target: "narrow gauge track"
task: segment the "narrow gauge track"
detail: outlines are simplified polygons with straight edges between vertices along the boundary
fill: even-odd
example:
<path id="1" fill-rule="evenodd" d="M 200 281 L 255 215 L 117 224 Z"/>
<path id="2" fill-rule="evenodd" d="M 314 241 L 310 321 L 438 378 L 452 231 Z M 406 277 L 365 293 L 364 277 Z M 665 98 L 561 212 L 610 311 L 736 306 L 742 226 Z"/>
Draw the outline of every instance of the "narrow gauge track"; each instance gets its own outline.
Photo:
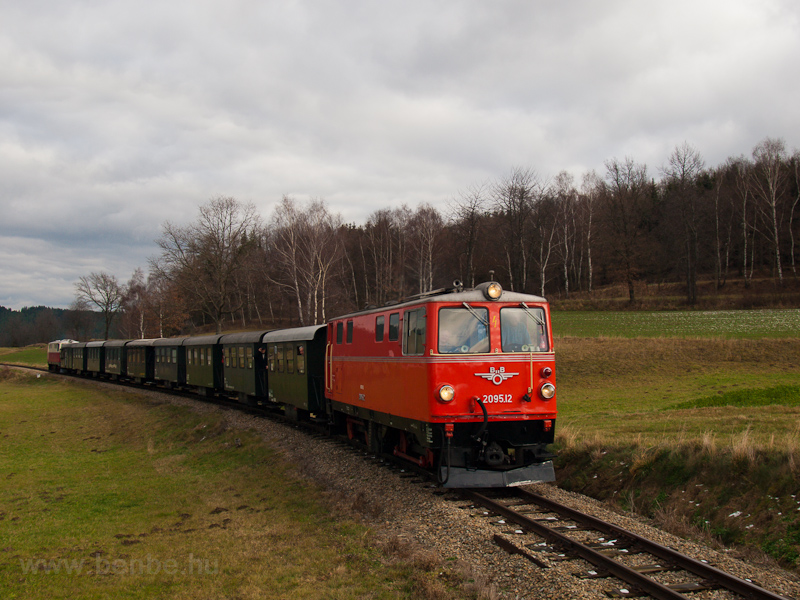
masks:
<path id="1" fill-rule="evenodd" d="M 685 600 L 692 597 L 685 595 L 706 590 L 725 589 L 739 597 L 751 600 L 787 600 L 752 583 L 741 579 L 607 522 L 520 488 L 487 492 L 466 490 L 461 494 L 476 504 L 484 507 L 491 513 L 503 518 L 497 524 L 502 525 L 509 521 L 521 527 L 514 533 L 535 534 L 537 541 L 527 539 L 521 542 L 500 534 L 494 535 L 495 542 L 509 553 L 522 555 L 541 567 L 548 567 L 547 563 L 535 555 L 540 552 L 554 553 L 557 560 L 562 560 L 561 556 L 584 559 L 597 568 L 577 576 L 585 578 L 615 577 L 626 583 L 629 587 L 606 590 L 607 595 L 618 598 L 648 596 L 662 600 Z M 634 567 L 629 557 L 649 554 L 655 560 Z M 658 575 L 667 572 L 679 572 L 669 578 L 680 583 L 662 583 L 657 580 Z M 641 557 L 634 562 L 642 563 Z"/>

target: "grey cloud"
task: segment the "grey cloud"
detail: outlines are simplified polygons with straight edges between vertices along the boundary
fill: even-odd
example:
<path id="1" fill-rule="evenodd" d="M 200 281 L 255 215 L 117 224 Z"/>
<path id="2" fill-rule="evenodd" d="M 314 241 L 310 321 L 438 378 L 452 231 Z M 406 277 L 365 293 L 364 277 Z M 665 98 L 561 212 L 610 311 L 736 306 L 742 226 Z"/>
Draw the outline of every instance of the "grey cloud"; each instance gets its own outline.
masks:
<path id="1" fill-rule="evenodd" d="M 200 204 L 219 194 L 255 202 L 266 218 L 282 194 L 323 198 L 348 221 L 361 222 L 378 207 L 429 202 L 441 208 L 460 190 L 524 164 L 549 177 L 561 169 L 602 171 L 605 159 L 629 155 L 655 169 L 676 145 L 686 140 L 698 147 L 710 165 L 749 150 L 766 135 L 785 137 L 789 148 L 800 146 L 800 111 L 797 107 L 798 5 L 788 2 L 681 0 L 663 5 L 630 1 L 553 3 L 518 0 L 494 4 L 477 0 L 423 1 L 216 2 L 201 0 L 155 3 L 35 0 L 2 5 L 0 50 L 0 304 L 17 308 L 26 303 L 68 305 L 74 280 L 92 270 L 107 270 L 124 280 L 154 252 L 160 223 L 192 221 Z M 91 262 L 84 258 L 83 244 L 90 246 Z"/>

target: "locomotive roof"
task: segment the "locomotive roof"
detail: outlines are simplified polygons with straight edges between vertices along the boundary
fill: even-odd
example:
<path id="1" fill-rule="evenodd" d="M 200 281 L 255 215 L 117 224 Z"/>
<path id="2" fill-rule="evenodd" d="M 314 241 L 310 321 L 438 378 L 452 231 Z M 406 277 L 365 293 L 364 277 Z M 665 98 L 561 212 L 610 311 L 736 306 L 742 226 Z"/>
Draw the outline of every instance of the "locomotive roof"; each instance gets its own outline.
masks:
<path id="1" fill-rule="evenodd" d="M 263 336 L 263 342 L 268 343 L 286 341 L 305 341 L 313 339 L 318 331 L 327 327 L 325 324 L 285 329 L 268 332 Z"/>
<path id="2" fill-rule="evenodd" d="M 476 303 L 499 303 L 504 302 L 547 303 L 546 299 L 539 296 L 503 290 L 500 298 L 493 300 L 487 299 L 482 290 L 475 288 L 466 290 L 437 293 L 434 292 L 420 297 L 414 297 L 395 303 L 390 303 L 377 307 L 372 307 L 337 317 L 329 320 L 333 321 L 371 313 L 391 311 L 400 308 L 430 303 L 454 302 L 459 303 L 465 302 L 469 304 Z"/>

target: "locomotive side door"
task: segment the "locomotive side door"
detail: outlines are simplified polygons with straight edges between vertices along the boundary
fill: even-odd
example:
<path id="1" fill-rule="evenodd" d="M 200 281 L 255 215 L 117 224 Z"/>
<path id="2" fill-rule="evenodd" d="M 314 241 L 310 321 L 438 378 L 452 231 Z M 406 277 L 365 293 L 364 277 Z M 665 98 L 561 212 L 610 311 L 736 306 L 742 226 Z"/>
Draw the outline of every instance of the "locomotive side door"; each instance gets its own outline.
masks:
<path id="1" fill-rule="evenodd" d="M 334 354 L 336 345 L 342 343 L 343 325 L 341 321 L 337 323 L 329 323 L 326 348 L 325 363 L 325 386 L 327 394 L 337 394 L 341 393 L 341 365 L 334 361 Z"/>

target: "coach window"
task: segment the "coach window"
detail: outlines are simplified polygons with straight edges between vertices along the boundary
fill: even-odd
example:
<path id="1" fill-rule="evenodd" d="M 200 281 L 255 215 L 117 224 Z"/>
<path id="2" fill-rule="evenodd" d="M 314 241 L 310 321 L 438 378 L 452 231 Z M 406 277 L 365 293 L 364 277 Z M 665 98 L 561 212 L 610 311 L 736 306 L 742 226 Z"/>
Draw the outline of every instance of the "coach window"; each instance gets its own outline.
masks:
<path id="1" fill-rule="evenodd" d="M 544 352 L 550 350 L 545 327 L 545 315 L 543 309 L 530 307 L 511 307 L 501 309 L 500 314 L 502 352 Z"/>
<path id="2" fill-rule="evenodd" d="M 294 373 L 294 349 L 292 343 L 286 343 L 286 355 L 287 373 Z"/>
<path id="3" fill-rule="evenodd" d="M 245 348 L 243 347 L 239 347 L 239 367 L 241 368 L 245 368 Z"/>
<path id="4" fill-rule="evenodd" d="M 247 368 L 249 369 L 253 369 L 253 348 L 251 347 L 247 347 L 246 349 L 247 363 Z"/>
<path id="5" fill-rule="evenodd" d="M 276 364 L 275 362 L 276 358 L 276 347 L 273 343 L 273 345 L 268 345 L 267 354 L 268 352 L 268 368 L 270 372 L 275 372 Z"/>
<path id="6" fill-rule="evenodd" d="M 384 338 L 384 322 L 385 318 L 382 314 L 381 316 L 376 317 L 375 334 L 375 342 L 382 342 Z"/>
<path id="7" fill-rule="evenodd" d="M 278 372 L 284 372 L 284 344 L 277 344 L 277 368 Z"/>
<path id="8" fill-rule="evenodd" d="M 299 374 L 305 373 L 305 347 L 302 343 L 297 346 L 297 355 L 296 359 L 297 363 L 297 370 Z"/>
<path id="9" fill-rule="evenodd" d="M 347 321 L 347 336 L 346 343 L 350 344 L 353 340 L 353 322 L 354 321 L 351 320 Z"/>
<path id="10" fill-rule="evenodd" d="M 389 319 L 389 328 L 388 337 L 389 341 L 399 341 L 399 313 L 391 313 Z"/>
<path id="11" fill-rule="evenodd" d="M 343 340 L 343 324 L 342 322 L 338 322 L 336 326 L 336 342 L 337 344 L 341 344 Z"/>
<path id="12" fill-rule="evenodd" d="M 407 311 L 405 314 L 406 328 L 404 336 L 403 350 L 404 354 L 413 355 L 419 355 L 424 354 L 425 348 L 425 331 L 426 323 L 425 308 Z"/>

